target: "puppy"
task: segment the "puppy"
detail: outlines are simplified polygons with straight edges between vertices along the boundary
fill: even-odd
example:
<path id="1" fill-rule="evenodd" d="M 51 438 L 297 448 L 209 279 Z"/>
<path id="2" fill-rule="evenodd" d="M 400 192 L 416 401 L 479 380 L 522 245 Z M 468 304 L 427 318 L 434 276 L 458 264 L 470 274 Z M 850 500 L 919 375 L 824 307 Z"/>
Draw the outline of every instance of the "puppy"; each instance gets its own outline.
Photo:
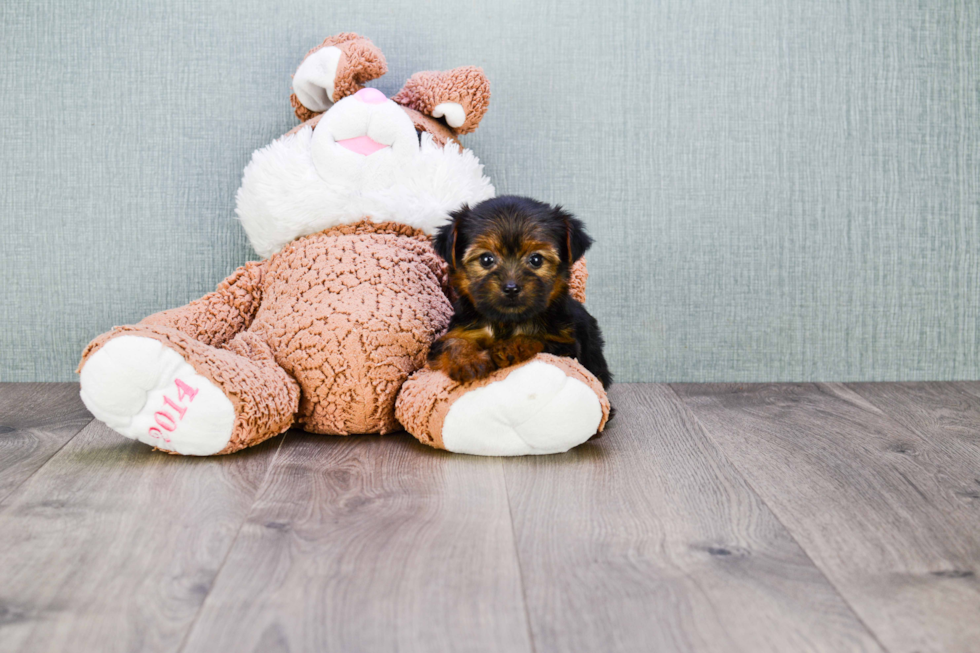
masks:
<path id="1" fill-rule="evenodd" d="M 607 388 L 613 380 L 603 355 L 603 339 L 597 321 L 568 292 L 570 268 L 593 243 L 581 221 L 559 207 L 553 207 L 532 199 L 505 195 L 451 213 L 452 221 L 441 227 L 434 240 L 435 249 L 448 262 L 451 283 L 457 297 L 448 332 L 433 343 L 427 359 L 431 368 L 443 371 L 458 383 L 484 378 L 497 369 L 523 362 L 542 352 L 575 358 Z"/>

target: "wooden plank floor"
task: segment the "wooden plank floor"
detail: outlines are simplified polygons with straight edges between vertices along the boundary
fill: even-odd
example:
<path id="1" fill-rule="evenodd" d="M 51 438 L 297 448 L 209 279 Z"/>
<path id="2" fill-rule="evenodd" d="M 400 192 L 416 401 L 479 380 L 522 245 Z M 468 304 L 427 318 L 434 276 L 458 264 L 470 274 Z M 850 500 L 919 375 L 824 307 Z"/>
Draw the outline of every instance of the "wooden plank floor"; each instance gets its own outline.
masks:
<path id="1" fill-rule="evenodd" d="M 620 413 L 605 436 L 562 456 L 497 460 L 454 455 L 425 448 L 406 435 L 335 438 L 294 432 L 233 456 L 198 460 L 165 455 L 116 435 L 85 412 L 73 384 L 0 384 L 0 651 L 725 651 L 979 651 L 980 632 L 980 383 L 699 385 L 620 384 L 611 393 Z"/>

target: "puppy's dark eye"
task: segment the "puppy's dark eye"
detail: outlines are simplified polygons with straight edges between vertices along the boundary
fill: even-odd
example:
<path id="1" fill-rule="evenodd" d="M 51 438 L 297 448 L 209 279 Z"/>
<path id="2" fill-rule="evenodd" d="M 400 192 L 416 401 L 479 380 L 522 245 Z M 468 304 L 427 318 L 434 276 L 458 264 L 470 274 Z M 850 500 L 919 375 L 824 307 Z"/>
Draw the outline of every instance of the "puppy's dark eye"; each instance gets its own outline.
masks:
<path id="1" fill-rule="evenodd" d="M 480 256 L 479 261 L 482 266 L 487 269 L 491 268 L 495 264 L 496 260 L 493 254 L 485 253 Z"/>
<path id="2" fill-rule="evenodd" d="M 536 269 L 541 267 L 544 261 L 544 257 L 540 254 L 536 253 L 531 255 L 528 259 L 528 263 L 531 267 Z"/>

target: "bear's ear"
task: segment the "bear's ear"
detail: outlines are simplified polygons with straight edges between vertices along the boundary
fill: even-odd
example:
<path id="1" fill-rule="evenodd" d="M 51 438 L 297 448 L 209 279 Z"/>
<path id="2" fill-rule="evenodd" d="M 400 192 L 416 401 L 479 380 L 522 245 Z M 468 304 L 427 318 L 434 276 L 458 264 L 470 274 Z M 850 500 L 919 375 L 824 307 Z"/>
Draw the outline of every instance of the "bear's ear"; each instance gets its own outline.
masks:
<path id="1" fill-rule="evenodd" d="M 570 213 L 566 211 L 559 205 L 552 209 L 553 215 L 565 228 L 564 238 L 561 249 L 562 259 L 570 265 L 578 261 L 591 246 L 594 241 L 586 232 L 584 223 Z"/>
<path id="2" fill-rule="evenodd" d="M 353 33 L 343 33 L 326 38 L 323 43 L 309 51 L 293 77 L 293 93 L 291 102 L 297 116 L 304 122 L 329 108 L 330 104 L 356 92 L 361 89 L 363 83 L 379 77 L 387 72 L 386 60 L 380 50 L 368 39 Z"/>
<path id="3" fill-rule="evenodd" d="M 469 216 L 470 210 L 469 206 L 465 204 L 459 209 L 450 214 L 451 220 L 440 227 L 433 240 L 433 245 L 436 252 L 449 264 L 450 270 L 455 270 L 458 262 L 467 248 L 464 234 L 460 233 L 461 224 Z"/>
<path id="4" fill-rule="evenodd" d="M 443 72 L 433 71 L 420 72 L 413 75 L 392 99 L 397 103 L 437 119 L 442 118 L 456 134 L 465 134 L 476 130 L 488 107 L 490 96 L 489 82 L 480 67 L 466 66 Z"/>

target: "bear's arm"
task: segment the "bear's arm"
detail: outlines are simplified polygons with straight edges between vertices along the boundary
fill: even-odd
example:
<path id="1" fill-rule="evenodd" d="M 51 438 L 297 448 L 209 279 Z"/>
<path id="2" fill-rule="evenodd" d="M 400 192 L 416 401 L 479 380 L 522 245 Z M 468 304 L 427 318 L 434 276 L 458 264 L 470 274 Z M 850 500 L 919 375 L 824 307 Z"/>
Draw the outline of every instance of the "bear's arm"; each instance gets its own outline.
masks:
<path id="1" fill-rule="evenodd" d="M 221 282 L 215 291 L 184 306 L 155 313 L 143 319 L 139 324 L 161 326 L 175 329 L 203 343 L 213 346 L 219 346 L 250 326 L 260 304 L 267 261 L 247 263 Z"/>
<path id="2" fill-rule="evenodd" d="M 572 298 L 584 304 L 586 296 L 585 292 L 588 273 L 586 263 L 586 259 L 583 257 L 576 261 L 573 265 L 570 272 L 569 287 L 569 293 Z"/>

